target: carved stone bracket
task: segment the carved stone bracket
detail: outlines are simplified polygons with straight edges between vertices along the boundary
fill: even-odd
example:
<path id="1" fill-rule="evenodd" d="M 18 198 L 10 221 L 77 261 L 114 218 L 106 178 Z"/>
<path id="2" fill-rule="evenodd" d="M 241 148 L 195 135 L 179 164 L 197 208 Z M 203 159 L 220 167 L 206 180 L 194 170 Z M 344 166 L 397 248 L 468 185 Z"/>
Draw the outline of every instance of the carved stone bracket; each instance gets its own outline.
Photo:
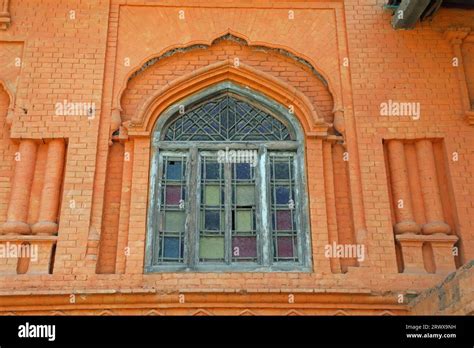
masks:
<path id="1" fill-rule="evenodd" d="M 344 108 L 340 107 L 335 107 L 333 111 L 334 116 L 333 125 L 336 130 L 342 135 L 346 134 L 345 133 Z"/>

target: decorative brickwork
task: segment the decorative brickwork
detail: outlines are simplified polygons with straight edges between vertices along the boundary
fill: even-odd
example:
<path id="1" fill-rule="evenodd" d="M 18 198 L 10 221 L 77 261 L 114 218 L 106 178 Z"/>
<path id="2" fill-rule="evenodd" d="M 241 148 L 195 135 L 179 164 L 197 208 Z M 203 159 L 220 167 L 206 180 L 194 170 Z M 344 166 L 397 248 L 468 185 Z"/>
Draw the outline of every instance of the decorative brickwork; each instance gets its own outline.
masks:
<path id="1" fill-rule="evenodd" d="M 393 31 L 390 11 L 384 11 L 385 0 L 270 1 L 260 0 L 230 1 L 113 0 L 79 1 L 0 0 L 0 231 L 0 300 L 1 314 L 67 315 L 72 314 L 110 315 L 119 314 L 162 315 L 263 315 L 360 314 L 383 315 L 442 313 L 466 314 L 456 305 L 465 294 L 464 275 L 459 275 L 459 290 L 431 307 L 429 297 L 417 304 L 411 299 L 442 282 L 449 274 L 474 259 L 474 113 L 473 12 L 443 8 L 431 19 L 409 31 Z M 285 145 L 284 150 L 295 149 L 306 194 L 307 267 L 293 271 L 251 270 L 196 272 L 192 271 L 145 273 L 146 256 L 150 251 L 150 191 L 158 165 L 155 154 L 167 150 L 156 144 L 164 118 L 206 91 L 210 97 L 223 87 L 235 86 L 255 96 L 255 104 L 267 99 L 266 112 L 275 107 L 301 130 L 301 146 Z M 257 149 L 263 153 L 275 145 L 271 139 Z M 196 177 L 191 177 L 188 191 L 196 187 Z"/>

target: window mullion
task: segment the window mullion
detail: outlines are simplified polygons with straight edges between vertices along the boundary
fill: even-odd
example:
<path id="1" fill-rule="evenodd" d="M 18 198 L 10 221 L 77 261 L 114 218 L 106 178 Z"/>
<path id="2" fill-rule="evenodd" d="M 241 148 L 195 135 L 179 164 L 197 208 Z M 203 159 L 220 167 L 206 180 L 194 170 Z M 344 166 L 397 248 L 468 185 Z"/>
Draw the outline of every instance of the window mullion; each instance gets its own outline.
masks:
<path id="1" fill-rule="evenodd" d="M 162 224 L 162 215 L 163 213 L 161 207 L 162 202 L 161 191 L 163 175 L 163 157 L 160 151 L 156 149 L 157 166 L 157 171 L 155 175 L 155 180 L 154 195 L 156 204 L 155 207 L 154 219 L 153 223 L 156 229 L 156 230 L 153 234 L 153 238 L 152 259 L 152 263 L 155 264 L 158 262 L 158 256 L 160 248 L 161 248 L 159 234 Z"/>
<path id="2" fill-rule="evenodd" d="M 188 191 L 187 214 L 187 220 L 186 233 L 187 241 L 185 244 L 185 249 L 187 253 L 187 264 L 189 268 L 194 268 L 196 265 L 196 246 L 198 243 L 198 238 L 196 237 L 198 233 L 198 213 L 197 213 L 199 201 L 199 190 L 200 174 L 198 156 L 198 152 L 196 147 L 192 147 L 190 150 L 188 164 L 188 172 L 187 183 Z"/>
<path id="3" fill-rule="evenodd" d="M 304 240 L 303 242 L 304 234 L 300 231 L 303 231 L 301 211 L 300 202 L 302 201 L 300 197 L 300 184 L 299 186 L 301 176 L 300 169 L 298 165 L 299 161 L 298 155 L 293 156 L 294 178 L 294 191 L 295 197 L 292 197 L 295 203 L 295 215 L 294 213 L 295 223 L 299 232 L 297 239 L 297 246 L 298 258 L 299 262 L 304 263 Z"/>
<path id="4" fill-rule="evenodd" d="M 232 198 L 232 170 L 231 172 L 232 164 L 230 163 L 224 163 L 224 189 L 225 211 L 225 229 L 224 233 L 225 257 L 225 263 L 230 265 L 232 256 L 232 209 L 233 205 Z"/>
<path id="5" fill-rule="evenodd" d="M 260 246 L 261 258 L 261 262 L 263 266 L 271 266 L 271 241 L 270 218 L 268 206 L 268 202 L 270 202 L 268 188 L 269 179 L 268 172 L 268 155 L 266 146 L 260 145 L 259 150 L 258 169 L 256 172 L 256 182 L 260 191 L 258 196 L 260 205 L 259 218 L 258 224 L 260 232 L 258 237 Z"/>

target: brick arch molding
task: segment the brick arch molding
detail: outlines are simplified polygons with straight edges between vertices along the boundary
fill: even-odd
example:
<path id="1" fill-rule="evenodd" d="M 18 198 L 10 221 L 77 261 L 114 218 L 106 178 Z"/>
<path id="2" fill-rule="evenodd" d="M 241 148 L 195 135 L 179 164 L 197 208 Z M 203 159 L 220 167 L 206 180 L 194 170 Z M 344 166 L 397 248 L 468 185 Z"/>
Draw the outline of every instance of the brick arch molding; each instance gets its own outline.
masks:
<path id="1" fill-rule="evenodd" d="M 293 50 L 289 47 L 263 42 L 253 42 L 243 34 L 230 30 L 220 34 L 210 41 L 205 40 L 201 41 L 196 40 L 185 44 L 168 47 L 157 54 L 153 54 L 147 57 L 129 71 L 125 76 L 114 98 L 113 109 L 121 110 L 120 101 L 127 88 L 128 83 L 131 79 L 145 70 L 150 66 L 159 61 L 176 53 L 184 52 L 196 49 L 205 49 L 222 40 L 231 40 L 250 47 L 257 48 L 265 48 L 277 52 L 283 56 L 289 57 L 299 64 L 305 65 L 326 85 L 334 101 L 335 110 L 342 107 L 343 103 L 341 93 L 337 93 L 336 85 L 332 80 L 331 76 L 321 69 L 313 59 Z"/>
<path id="2" fill-rule="evenodd" d="M 280 80 L 259 70 L 241 63 L 238 67 L 234 66 L 232 59 L 215 63 L 178 78 L 155 93 L 140 107 L 133 119 L 125 124 L 129 136 L 150 136 L 154 125 L 159 116 L 168 108 L 189 96 L 215 85 L 225 82 L 231 82 L 262 94 L 277 103 L 288 107 L 292 106 L 294 114 L 302 126 L 306 136 L 326 136 L 328 129 L 331 125 L 325 122 L 319 111 L 302 92 Z"/>

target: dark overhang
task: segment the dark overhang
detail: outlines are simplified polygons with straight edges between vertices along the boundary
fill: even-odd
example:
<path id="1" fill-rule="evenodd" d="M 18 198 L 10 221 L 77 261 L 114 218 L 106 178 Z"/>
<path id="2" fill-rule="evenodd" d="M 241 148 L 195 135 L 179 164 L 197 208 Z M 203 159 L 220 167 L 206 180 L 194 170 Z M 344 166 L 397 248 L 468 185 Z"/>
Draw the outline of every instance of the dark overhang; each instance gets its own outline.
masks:
<path id="1" fill-rule="evenodd" d="M 441 7 L 468 9 L 474 9 L 474 0 L 388 0 L 388 3 L 384 6 L 387 8 L 393 10 L 392 26 L 396 29 L 411 29 L 415 27 L 416 23 L 434 15 Z"/>

